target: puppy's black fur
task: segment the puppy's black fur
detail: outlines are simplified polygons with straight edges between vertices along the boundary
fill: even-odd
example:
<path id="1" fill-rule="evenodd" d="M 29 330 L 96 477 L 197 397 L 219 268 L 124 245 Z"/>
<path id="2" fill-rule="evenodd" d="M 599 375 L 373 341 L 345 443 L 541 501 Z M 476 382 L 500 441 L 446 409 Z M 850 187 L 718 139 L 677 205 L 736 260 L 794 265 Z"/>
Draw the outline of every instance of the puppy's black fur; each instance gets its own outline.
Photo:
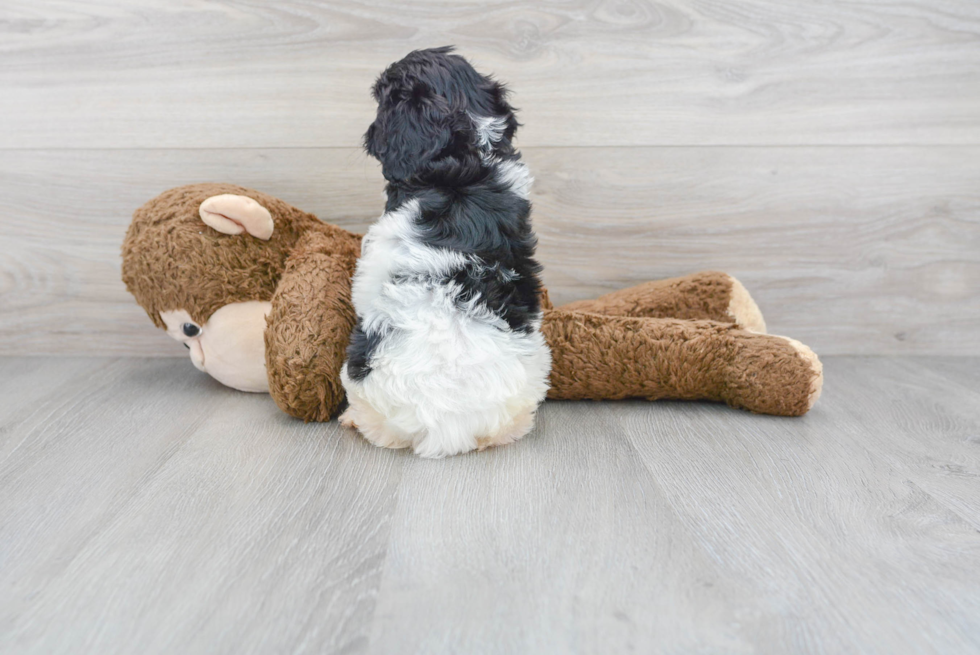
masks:
<path id="1" fill-rule="evenodd" d="M 361 381 L 371 372 L 369 361 L 372 354 L 382 340 L 383 334 L 378 332 L 367 333 L 363 327 L 362 322 L 359 318 L 352 332 L 347 350 L 348 362 L 347 360 L 348 372 L 352 380 Z"/>
<path id="2" fill-rule="evenodd" d="M 379 77 L 371 91 L 378 104 L 377 118 L 368 129 L 364 141 L 367 152 L 381 162 L 384 176 L 390 184 L 417 186 L 457 186 L 475 182 L 485 173 L 472 116 L 501 118 L 506 122 L 501 138 L 494 146 L 494 154 L 501 158 L 515 155 L 512 140 L 519 125 L 513 109 L 507 101 L 507 91 L 503 85 L 479 73 L 461 56 L 452 54 L 452 46 L 414 51 L 401 60 L 389 66 Z"/>
<path id="3" fill-rule="evenodd" d="M 529 220 L 531 205 L 498 176 L 500 164 L 521 158 L 512 143 L 519 125 L 503 85 L 479 73 L 450 46 L 416 51 L 385 69 L 372 89 L 378 105 L 377 117 L 363 137 L 367 152 L 380 161 L 387 184 L 386 211 L 392 211 L 413 198 L 419 201 L 421 213 L 417 224 L 424 244 L 475 256 L 481 262 L 444 279 L 430 279 L 433 284 L 454 283 L 460 287 L 459 304 L 478 302 L 503 319 L 513 331 L 528 332 L 540 312 L 540 266 L 534 258 L 536 242 Z M 356 329 L 348 353 L 361 378 L 369 373 L 370 354 L 380 339 Z M 481 143 L 478 123 L 482 119 L 497 119 L 499 138 Z"/>

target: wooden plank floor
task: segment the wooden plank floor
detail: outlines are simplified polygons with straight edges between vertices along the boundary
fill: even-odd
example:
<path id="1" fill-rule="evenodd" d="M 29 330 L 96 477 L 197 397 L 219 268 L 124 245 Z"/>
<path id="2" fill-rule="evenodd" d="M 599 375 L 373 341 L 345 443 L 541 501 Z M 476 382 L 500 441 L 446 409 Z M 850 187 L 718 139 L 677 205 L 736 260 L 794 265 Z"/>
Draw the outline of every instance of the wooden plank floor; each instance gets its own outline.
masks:
<path id="1" fill-rule="evenodd" d="M 305 425 L 280 414 L 269 398 L 227 390 L 178 359 L 0 358 L 0 651 L 7 653 L 567 653 L 966 653 L 980 650 L 980 358 L 827 358 L 825 396 L 802 420 L 757 416 L 706 403 L 546 403 L 533 434 L 514 446 L 437 462 L 375 448 L 334 423 Z"/>
<path id="2" fill-rule="evenodd" d="M 771 0 L 687 2 L 484 0 L 431 0 L 407 3 L 388 0 L 280 0 L 274 3 L 223 0 L 175 3 L 171 0 L 5 0 L 0 5 L 0 116 L 4 117 L 0 148 L 171 148 L 356 147 L 374 112 L 368 86 L 383 68 L 413 49 L 455 44 L 481 68 L 514 84 L 522 114 L 521 146 L 980 144 L 980 8 L 974 0 L 879 0 L 873 3 L 834 0 L 802 5 Z"/>

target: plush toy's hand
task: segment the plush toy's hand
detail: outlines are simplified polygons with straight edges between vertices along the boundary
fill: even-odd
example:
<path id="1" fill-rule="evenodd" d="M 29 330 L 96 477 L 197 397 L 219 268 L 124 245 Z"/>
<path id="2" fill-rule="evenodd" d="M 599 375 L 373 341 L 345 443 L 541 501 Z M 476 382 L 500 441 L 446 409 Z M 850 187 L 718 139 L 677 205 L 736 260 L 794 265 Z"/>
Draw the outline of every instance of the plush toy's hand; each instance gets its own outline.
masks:
<path id="1" fill-rule="evenodd" d="M 759 413 L 793 416 L 805 414 L 819 398 L 822 381 L 822 368 L 815 354 L 806 346 L 790 339 L 745 331 L 730 323 L 668 319 L 609 316 L 559 310 L 545 312 L 542 329 L 552 352 L 551 399 L 611 399 L 622 398 L 714 400 Z"/>
<path id="2" fill-rule="evenodd" d="M 702 272 L 687 276 L 645 283 L 604 295 L 594 300 L 581 300 L 564 305 L 559 309 L 615 316 L 622 316 L 709 320 L 734 324 L 754 332 L 766 333 L 766 326 L 759 308 L 743 285 L 732 276 L 718 272 Z"/>
<path id="3" fill-rule="evenodd" d="M 344 396 L 340 375 L 350 335 L 356 320 L 351 298 L 351 278 L 359 252 L 359 237 L 325 225 L 325 230 L 311 231 L 303 235 L 291 255 L 273 298 L 265 335 L 266 357 L 270 393 L 279 407 L 287 413 L 308 421 L 327 421 L 335 414 Z"/>

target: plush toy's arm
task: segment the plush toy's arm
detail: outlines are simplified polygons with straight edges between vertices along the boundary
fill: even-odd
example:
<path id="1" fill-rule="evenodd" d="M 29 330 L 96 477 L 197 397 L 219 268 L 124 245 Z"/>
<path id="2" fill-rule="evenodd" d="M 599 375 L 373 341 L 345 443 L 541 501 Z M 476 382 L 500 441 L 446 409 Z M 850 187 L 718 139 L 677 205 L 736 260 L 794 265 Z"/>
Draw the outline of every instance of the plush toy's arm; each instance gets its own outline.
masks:
<path id="1" fill-rule="evenodd" d="M 597 299 L 577 301 L 561 306 L 561 310 L 585 312 L 615 316 L 623 316 L 710 320 L 726 323 L 734 323 L 743 328 L 757 332 L 765 332 L 766 328 L 761 312 L 743 285 L 736 278 L 720 272 L 702 272 L 687 276 L 645 283 L 604 295 Z"/>
<path id="2" fill-rule="evenodd" d="M 545 311 L 542 328 L 551 350 L 553 359 L 549 397 L 556 399 L 615 399 L 632 397 L 650 399 L 703 399 L 727 402 L 731 406 L 768 414 L 796 416 L 806 413 L 818 398 L 822 383 L 822 368 L 815 354 L 806 346 L 790 339 L 745 331 L 730 323 L 668 319 L 609 316 L 559 310 Z"/>
<path id="3" fill-rule="evenodd" d="M 281 409 L 289 414 L 307 421 L 327 421 L 335 414 L 345 395 L 340 382 L 340 371 L 344 362 L 348 340 L 356 319 L 351 299 L 351 278 L 359 251 L 359 238 L 353 235 L 348 239 L 338 239 L 337 234 L 326 234 L 319 231 L 310 231 L 303 235 L 290 256 L 273 298 L 265 334 L 266 358 L 270 394 Z"/>

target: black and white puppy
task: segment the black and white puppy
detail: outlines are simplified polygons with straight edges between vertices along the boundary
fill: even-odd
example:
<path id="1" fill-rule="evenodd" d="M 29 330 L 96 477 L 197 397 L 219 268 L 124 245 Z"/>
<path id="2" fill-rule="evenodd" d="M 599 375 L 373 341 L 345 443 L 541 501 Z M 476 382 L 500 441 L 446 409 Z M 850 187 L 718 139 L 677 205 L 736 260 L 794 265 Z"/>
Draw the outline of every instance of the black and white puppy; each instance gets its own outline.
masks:
<path id="1" fill-rule="evenodd" d="M 532 429 L 534 412 L 547 393 L 551 358 L 541 331 L 539 266 L 534 257 L 536 242 L 529 220 L 531 176 L 512 143 L 518 124 L 503 85 L 477 73 L 467 61 L 446 47 L 413 52 L 384 71 L 372 90 L 378 105 L 377 118 L 365 134 L 366 151 L 380 161 L 388 186 L 385 212 L 366 234 L 353 282 L 353 302 L 358 318 L 341 376 L 350 406 L 340 419 L 380 447 L 410 447 L 422 457 L 441 457 L 513 442 Z"/>

